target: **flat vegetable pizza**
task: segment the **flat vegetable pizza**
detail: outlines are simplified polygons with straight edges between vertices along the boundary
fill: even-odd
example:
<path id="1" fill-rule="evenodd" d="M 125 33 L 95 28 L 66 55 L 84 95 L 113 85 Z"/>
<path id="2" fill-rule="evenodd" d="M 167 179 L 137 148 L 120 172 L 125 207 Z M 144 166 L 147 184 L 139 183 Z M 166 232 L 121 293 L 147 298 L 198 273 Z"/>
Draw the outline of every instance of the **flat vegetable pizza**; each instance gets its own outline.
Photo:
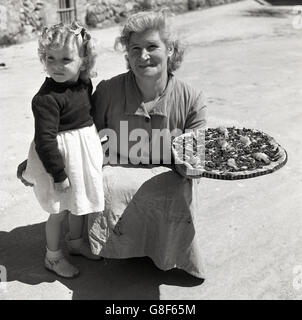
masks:
<path id="1" fill-rule="evenodd" d="M 245 179 L 271 173 L 280 168 L 287 162 L 287 154 L 285 150 L 274 138 L 263 132 L 255 129 L 228 127 L 221 127 L 215 128 L 202 129 L 183 134 L 174 139 L 172 145 L 172 151 L 174 158 L 175 164 L 184 164 L 187 170 L 187 175 L 192 178 L 201 176 L 210 178 L 221 179 Z"/>

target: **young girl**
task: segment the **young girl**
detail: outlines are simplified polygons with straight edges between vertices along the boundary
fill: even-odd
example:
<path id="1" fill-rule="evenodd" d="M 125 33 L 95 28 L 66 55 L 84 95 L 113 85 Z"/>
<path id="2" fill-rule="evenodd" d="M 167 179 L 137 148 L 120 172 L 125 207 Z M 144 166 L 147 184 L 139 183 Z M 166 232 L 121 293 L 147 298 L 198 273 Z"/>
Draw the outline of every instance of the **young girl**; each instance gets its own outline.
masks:
<path id="1" fill-rule="evenodd" d="M 99 137 L 90 114 L 91 104 L 92 84 L 90 79 L 96 56 L 90 34 L 74 21 L 71 25 L 58 24 L 44 30 L 39 40 L 39 56 L 49 76 L 44 82 L 32 101 L 32 107 L 35 123 L 35 135 L 30 147 L 26 169 L 23 175 L 24 179 L 33 184 L 35 195 L 42 208 L 50 214 L 49 218 L 46 224 L 46 246 L 45 268 L 63 277 L 71 278 L 79 275 L 79 270 L 69 263 L 63 255 L 59 247 L 59 240 L 61 232 L 61 225 L 65 214 L 69 213 L 69 233 L 66 237 L 69 254 L 82 255 L 91 259 L 100 259 L 92 254 L 88 245 L 83 240 L 83 234 L 84 216 L 89 213 L 102 211 L 104 207 L 104 199 L 102 177 L 102 168 L 103 154 Z"/>

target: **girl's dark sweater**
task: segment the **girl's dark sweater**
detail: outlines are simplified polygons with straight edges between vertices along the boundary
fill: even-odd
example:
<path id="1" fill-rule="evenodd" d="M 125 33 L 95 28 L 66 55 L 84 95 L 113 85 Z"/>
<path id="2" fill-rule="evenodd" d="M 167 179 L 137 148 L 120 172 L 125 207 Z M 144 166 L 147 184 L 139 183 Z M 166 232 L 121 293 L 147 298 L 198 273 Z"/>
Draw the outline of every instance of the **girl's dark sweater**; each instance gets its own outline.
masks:
<path id="1" fill-rule="evenodd" d="M 47 172 L 54 178 L 54 182 L 63 182 L 67 177 L 63 158 L 58 148 L 57 139 L 56 139 L 58 132 L 77 129 L 93 125 L 93 120 L 90 114 L 91 106 L 92 83 L 90 79 L 86 82 L 80 79 L 75 83 L 71 85 L 67 85 L 63 83 L 56 83 L 52 78 L 47 78 L 32 101 L 32 109 L 35 121 L 35 133 L 34 140 L 37 152 Z"/>

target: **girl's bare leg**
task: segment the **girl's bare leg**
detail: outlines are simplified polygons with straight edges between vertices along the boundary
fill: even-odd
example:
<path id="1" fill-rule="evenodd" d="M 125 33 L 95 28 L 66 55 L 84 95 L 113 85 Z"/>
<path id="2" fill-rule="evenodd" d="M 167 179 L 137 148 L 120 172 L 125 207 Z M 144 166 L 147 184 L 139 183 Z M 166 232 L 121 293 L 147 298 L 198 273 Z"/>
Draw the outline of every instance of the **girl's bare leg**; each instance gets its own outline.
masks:
<path id="1" fill-rule="evenodd" d="M 59 214 L 51 214 L 46 224 L 46 242 L 47 244 L 45 262 L 45 267 L 49 270 L 60 276 L 67 278 L 73 278 L 79 274 L 79 270 L 72 265 L 67 261 L 59 247 L 59 243 L 62 227 L 62 223 L 65 216 L 64 212 Z"/>
<path id="2" fill-rule="evenodd" d="M 67 247 L 69 251 L 70 254 L 83 256 L 89 259 L 94 260 L 99 260 L 102 258 L 94 254 L 91 251 L 89 244 L 84 241 L 83 236 L 83 228 L 85 224 L 85 215 L 78 216 L 71 214 L 69 214 L 69 233 L 66 237 Z"/>
<path id="3" fill-rule="evenodd" d="M 46 223 L 46 238 L 47 248 L 52 251 L 56 251 L 59 250 L 59 243 L 62 227 L 62 223 L 64 219 L 65 215 L 65 213 L 61 213 L 59 214 L 50 214 L 48 221 Z"/>
<path id="4" fill-rule="evenodd" d="M 71 214 L 69 214 L 69 234 L 70 240 L 74 240 L 77 239 L 82 238 L 83 232 L 83 228 L 85 220 L 85 216 L 83 215 L 78 216 Z"/>

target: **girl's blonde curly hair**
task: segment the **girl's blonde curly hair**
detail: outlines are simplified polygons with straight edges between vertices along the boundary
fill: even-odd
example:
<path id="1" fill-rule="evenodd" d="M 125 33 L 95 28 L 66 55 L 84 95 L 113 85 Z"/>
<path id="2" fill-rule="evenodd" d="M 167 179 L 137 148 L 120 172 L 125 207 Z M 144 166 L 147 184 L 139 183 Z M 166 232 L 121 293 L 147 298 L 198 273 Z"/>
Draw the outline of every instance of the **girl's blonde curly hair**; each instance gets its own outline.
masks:
<path id="1" fill-rule="evenodd" d="M 54 25 L 49 28 L 45 27 L 38 41 L 38 54 L 41 62 L 44 64 L 46 63 L 46 55 L 48 49 L 56 49 L 64 47 L 72 47 L 72 45 L 76 44 L 79 50 L 79 53 L 82 58 L 84 58 L 84 62 L 85 70 L 80 72 L 80 79 L 86 80 L 91 77 L 95 77 L 97 74 L 94 70 L 97 55 L 96 51 L 95 44 L 87 30 L 74 21 L 70 24 L 64 24 L 62 23 Z"/>
<path id="2" fill-rule="evenodd" d="M 142 33 L 148 30 L 158 31 L 160 35 L 162 40 L 165 44 L 167 48 L 173 48 L 173 52 L 172 56 L 168 60 L 168 72 L 171 73 L 180 67 L 183 59 L 184 53 L 184 47 L 179 40 L 174 32 L 171 27 L 171 23 L 169 20 L 170 12 L 164 8 L 159 11 L 142 11 L 135 14 L 128 18 L 121 32 L 120 36 L 116 38 L 114 47 L 117 51 L 120 46 L 127 52 L 128 52 L 130 42 L 130 38 L 133 33 Z M 127 63 L 127 68 L 130 69 L 129 61 Z"/>

